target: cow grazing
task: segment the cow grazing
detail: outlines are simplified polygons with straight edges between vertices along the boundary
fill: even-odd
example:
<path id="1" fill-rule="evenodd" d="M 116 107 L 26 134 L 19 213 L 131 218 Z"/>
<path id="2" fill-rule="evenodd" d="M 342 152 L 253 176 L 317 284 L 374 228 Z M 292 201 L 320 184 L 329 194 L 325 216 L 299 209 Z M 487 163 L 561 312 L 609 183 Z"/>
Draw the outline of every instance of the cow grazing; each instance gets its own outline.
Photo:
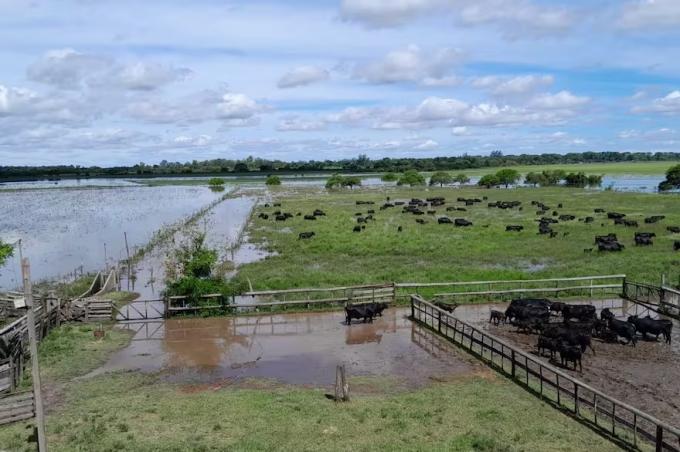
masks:
<path id="1" fill-rule="evenodd" d="M 655 216 L 651 216 L 644 219 L 645 224 L 653 224 L 665 219 L 665 216 L 661 215 L 653 215 Z"/>
<path id="2" fill-rule="evenodd" d="M 318 216 L 326 216 L 326 213 L 323 211 L 319 209 L 315 209 L 313 212 L 313 215 Z"/>
<path id="3" fill-rule="evenodd" d="M 524 226 L 520 225 L 506 225 L 506 226 L 505 230 L 508 232 L 521 232 L 524 228 Z"/>
<path id="4" fill-rule="evenodd" d="M 398 232 L 402 232 L 403 230 L 402 226 L 398 226 L 397 230 Z"/>
<path id="5" fill-rule="evenodd" d="M 452 224 L 453 222 L 450 218 L 446 217 L 441 217 L 437 219 L 439 225 L 440 224 Z"/>
<path id="6" fill-rule="evenodd" d="M 302 218 L 304 218 L 304 220 L 309 220 L 314 221 L 318 218 L 316 216 L 312 215 L 306 215 Z"/>
<path id="7" fill-rule="evenodd" d="M 623 244 L 619 243 L 616 234 L 610 233 L 610 234 L 598 236 L 595 237 L 595 243 L 598 247 L 598 251 L 621 251 L 625 248 Z"/>
<path id="8" fill-rule="evenodd" d="M 614 212 L 608 212 L 606 216 L 610 219 L 620 219 L 625 217 L 627 215 L 625 214 Z"/>
<path id="9" fill-rule="evenodd" d="M 680 234 L 680 226 L 669 226 L 666 228 L 668 232 L 676 234 Z"/>
<path id="10" fill-rule="evenodd" d="M 269 215 L 265 213 L 261 213 L 257 216 L 261 219 L 267 220 L 269 217 Z"/>
<path id="11" fill-rule="evenodd" d="M 590 216 L 588 216 L 584 218 L 584 223 L 590 223 L 594 222 L 594 217 Z"/>
<path id="12" fill-rule="evenodd" d="M 465 219 L 460 218 L 456 218 L 454 221 L 454 225 L 457 227 L 466 227 L 471 226 L 474 224 L 473 223 Z"/>
<path id="13" fill-rule="evenodd" d="M 673 247 L 674 251 L 680 251 L 680 241 L 676 240 L 675 240 L 673 244 Z"/>
<path id="14" fill-rule="evenodd" d="M 671 344 L 671 334 L 673 325 L 672 321 L 663 319 L 658 320 L 647 317 L 648 318 L 640 318 L 637 316 L 628 316 L 628 322 L 634 325 L 637 332 L 641 333 L 644 339 L 649 334 L 655 336 L 657 341 L 659 335 L 663 335 L 667 344 Z"/>
<path id="15" fill-rule="evenodd" d="M 562 367 L 567 367 L 567 363 L 573 363 L 574 372 L 576 369 L 578 364 L 579 371 L 582 372 L 582 353 L 581 349 L 577 346 L 572 346 L 564 344 L 561 344 L 559 348 L 560 359 Z"/>
<path id="16" fill-rule="evenodd" d="M 300 234 L 299 232 L 298 240 L 303 239 L 309 239 L 315 236 L 315 232 L 301 232 Z"/>
<path id="17" fill-rule="evenodd" d="M 353 232 L 360 232 L 362 231 L 362 227 L 359 225 L 357 225 L 353 227 Z"/>
<path id="18" fill-rule="evenodd" d="M 576 219 L 577 218 L 573 215 L 570 215 L 564 214 L 559 216 L 559 221 L 572 221 Z"/>
<path id="19" fill-rule="evenodd" d="M 276 215 L 275 220 L 278 221 L 286 221 L 288 217 L 285 215 Z"/>
<path id="20" fill-rule="evenodd" d="M 655 237 L 655 233 L 640 232 L 636 232 L 634 237 L 635 243 L 638 246 L 646 246 L 653 245 L 653 237 Z"/>
<path id="21" fill-rule="evenodd" d="M 595 208 L 594 211 L 596 213 L 604 213 L 605 211 L 605 209 L 601 208 Z"/>
<path id="22" fill-rule="evenodd" d="M 427 221 L 425 219 L 419 218 L 415 220 L 417 223 L 423 225 L 427 223 Z"/>
<path id="23" fill-rule="evenodd" d="M 506 318 L 505 314 L 501 311 L 495 310 L 491 310 L 490 313 L 489 323 L 492 323 L 497 326 L 501 323 L 505 324 L 506 320 Z"/>

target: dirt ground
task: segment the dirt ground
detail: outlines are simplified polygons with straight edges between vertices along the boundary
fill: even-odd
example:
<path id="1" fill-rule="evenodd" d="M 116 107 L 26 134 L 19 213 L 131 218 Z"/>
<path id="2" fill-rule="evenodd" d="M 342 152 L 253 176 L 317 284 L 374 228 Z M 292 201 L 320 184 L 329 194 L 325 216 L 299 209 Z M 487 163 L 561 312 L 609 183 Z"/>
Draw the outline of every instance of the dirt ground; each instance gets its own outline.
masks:
<path id="1" fill-rule="evenodd" d="M 589 348 L 583 356 L 583 372 L 564 369 L 571 375 L 602 391 L 675 426 L 680 425 L 680 387 L 677 382 L 680 375 L 680 326 L 675 321 L 671 345 L 667 344 L 661 339 L 638 340 L 636 347 L 594 339 L 593 344 L 595 355 Z M 457 315 L 463 314 L 462 317 L 473 317 L 469 320 L 492 334 L 518 345 L 526 351 L 536 354 L 537 335 L 530 335 L 517 332 L 515 327 L 508 324 L 497 327 L 488 323 L 488 314 L 491 304 L 476 308 L 476 315 L 471 315 L 470 310 L 455 311 Z M 609 300 L 605 302 L 594 302 L 598 310 L 604 307 L 610 307 L 617 317 L 625 320 L 629 314 L 648 315 L 639 306 L 627 304 L 620 300 Z M 556 366 L 560 367 L 559 362 L 552 362 Z M 544 360 L 549 361 L 549 356 L 544 356 Z"/>

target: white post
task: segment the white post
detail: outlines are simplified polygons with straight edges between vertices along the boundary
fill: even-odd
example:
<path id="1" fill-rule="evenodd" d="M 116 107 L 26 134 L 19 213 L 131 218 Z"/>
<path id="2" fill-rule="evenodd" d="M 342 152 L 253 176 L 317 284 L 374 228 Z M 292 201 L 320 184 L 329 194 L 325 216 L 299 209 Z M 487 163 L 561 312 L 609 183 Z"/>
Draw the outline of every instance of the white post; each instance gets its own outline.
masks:
<path id="1" fill-rule="evenodd" d="M 22 258 L 22 273 L 25 302 L 27 309 L 27 326 L 29 338 L 29 344 L 32 367 L 32 375 L 34 398 L 36 417 L 36 424 L 38 435 L 38 444 L 40 452 L 47 452 L 47 446 L 45 432 L 44 412 L 42 399 L 40 374 L 38 358 L 38 352 L 32 291 L 30 276 L 30 264 L 28 258 Z"/>

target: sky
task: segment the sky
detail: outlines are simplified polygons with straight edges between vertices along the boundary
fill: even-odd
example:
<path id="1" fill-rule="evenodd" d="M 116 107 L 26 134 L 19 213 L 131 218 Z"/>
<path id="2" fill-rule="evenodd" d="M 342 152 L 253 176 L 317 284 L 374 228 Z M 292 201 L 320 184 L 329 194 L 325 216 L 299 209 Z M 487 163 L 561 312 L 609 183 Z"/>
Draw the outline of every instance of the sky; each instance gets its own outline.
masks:
<path id="1" fill-rule="evenodd" d="M 680 0 L 244 0 L 135 0 L 0 0 L 0 165 L 110 165 L 254 157 L 292 161 L 352 158 L 364 153 L 371 158 L 485 155 L 500 149 L 504 154 L 601 151 L 680 151 Z"/>

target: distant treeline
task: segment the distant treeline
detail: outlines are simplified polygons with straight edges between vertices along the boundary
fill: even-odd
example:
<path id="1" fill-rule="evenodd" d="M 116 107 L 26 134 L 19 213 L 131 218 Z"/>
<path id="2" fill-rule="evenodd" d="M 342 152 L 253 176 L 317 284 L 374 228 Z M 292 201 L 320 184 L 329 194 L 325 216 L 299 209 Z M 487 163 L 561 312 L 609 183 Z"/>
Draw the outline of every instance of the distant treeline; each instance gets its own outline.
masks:
<path id="1" fill-rule="evenodd" d="M 249 157 L 243 160 L 218 159 L 180 163 L 164 161 L 153 165 L 141 163 L 131 166 L 100 167 L 96 166 L 88 167 L 71 165 L 49 166 L 0 166 L 0 181 L 18 180 L 72 178 L 177 176 L 261 173 L 265 174 L 278 173 L 296 174 L 314 172 L 403 172 L 410 169 L 421 171 L 457 170 L 493 167 L 504 167 L 520 165 L 533 165 L 659 161 L 667 161 L 680 160 L 680 153 L 662 152 L 653 153 L 609 152 L 592 152 L 561 154 L 517 155 L 504 155 L 498 150 L 487 156 L 464 155 L 455 157 L 414 158 L 392 158 L 370 159 L 365 154 L 353 159 L 316 161 L 315 160 L 290 162 Z"/>

